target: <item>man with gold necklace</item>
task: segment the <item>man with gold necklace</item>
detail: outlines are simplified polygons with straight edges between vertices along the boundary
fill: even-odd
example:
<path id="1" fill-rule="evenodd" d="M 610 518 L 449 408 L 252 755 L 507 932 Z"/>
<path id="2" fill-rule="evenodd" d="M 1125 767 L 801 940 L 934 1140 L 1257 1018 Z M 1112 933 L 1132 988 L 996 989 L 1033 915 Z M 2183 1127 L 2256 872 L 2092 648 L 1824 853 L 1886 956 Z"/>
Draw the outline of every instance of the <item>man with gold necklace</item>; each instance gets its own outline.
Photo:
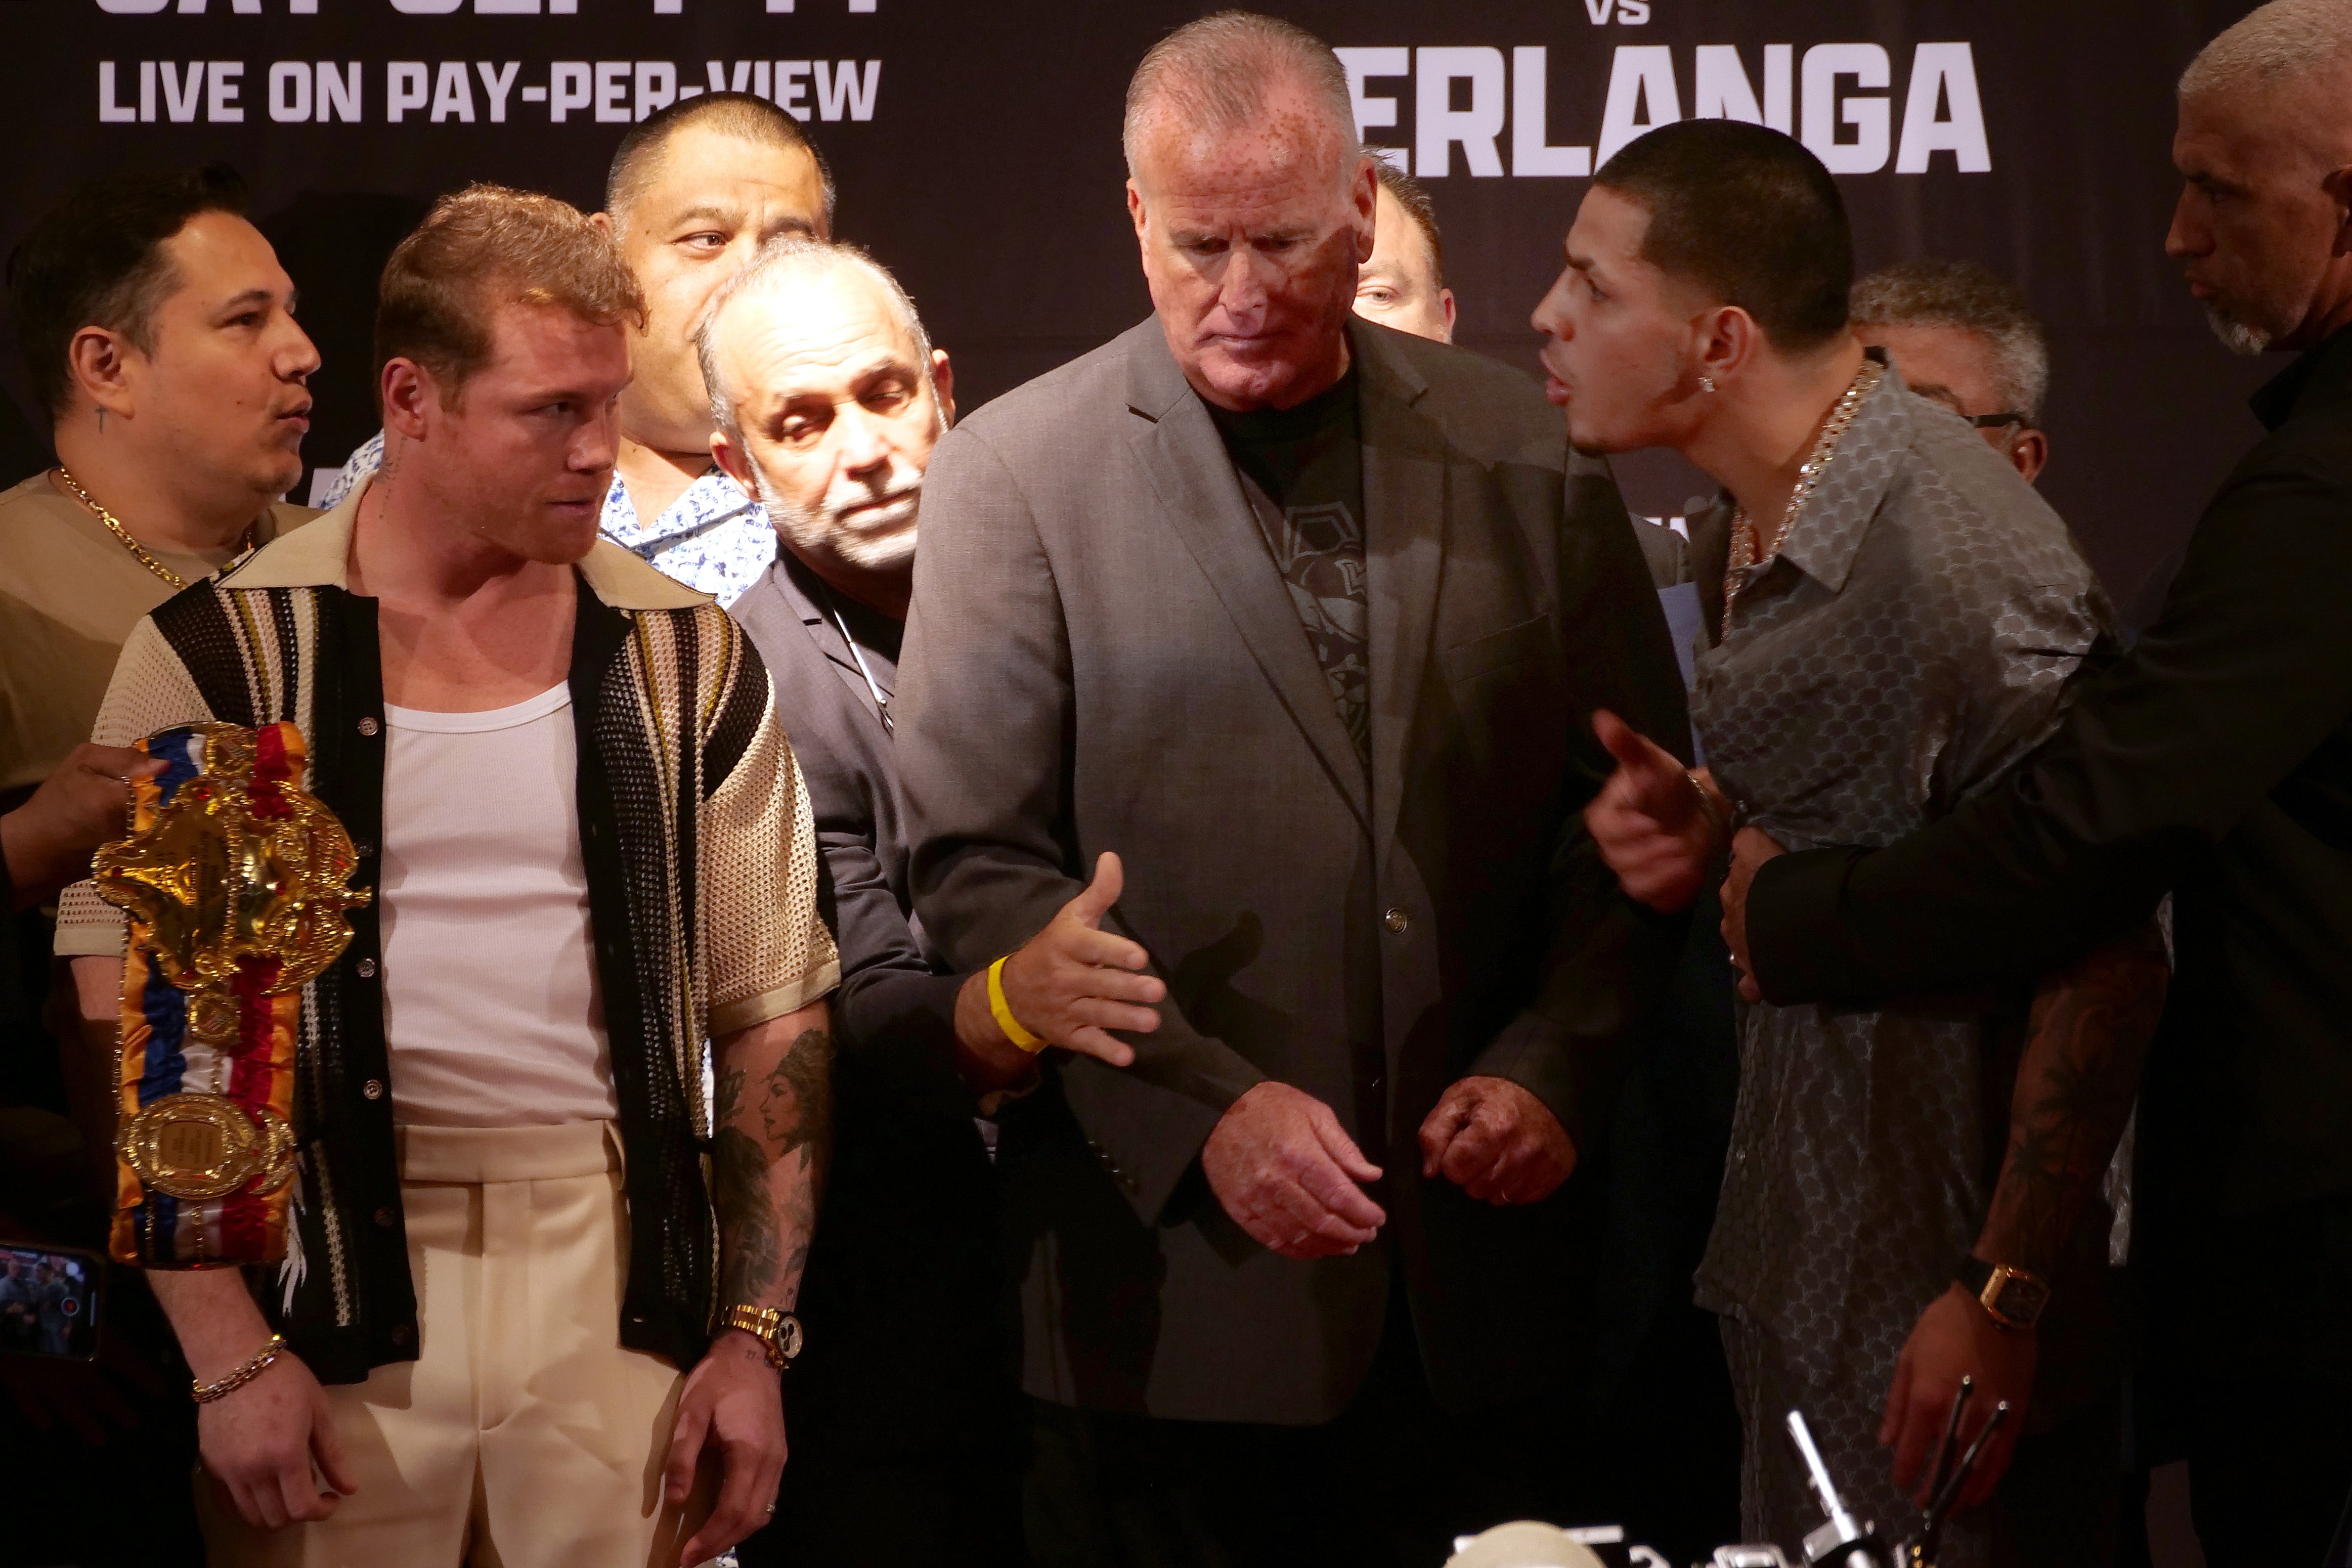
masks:
<path id="1" fill-rule="evenodd" d="M 242 216 L 244 187 L 225 165 L 180 172 L 111 177 L 85 185 L 33 227 L 9 257 L 9 298 L 32 384 L 49 414 L 58 465 L 0 492 L 0 812 L 19 805 L 89 736 L 122 643 L 142 617 L 185 585 L 314 515 L 277 498 L 299 479 L 317 351 L 293 318 L 294 289 L 267 240 Z M 35 973 L 0 1060 L 0 1098 L 64 1109 L 59 1062 L 38 1025 L 42 974 Z M 46 914 L 31 910 L 17 918 L 43 927 L 15 933 L 26 952 L 47 952 Z"/>
<path id="2" fill-rule="evenodd" d="M 236 176 L 219 167 L 110 178 L 85 186 L 34 226 L 11 256 L 6 282 L 30 380 L 48 416 L 59 464 L 0 492 L 0 814 L 19 808 L 47 779 L 54 805 L 77 797 L 102 823 L 108 777 L 154 766 L 121 750 L 87 745 L 121 645 L 139 620 L 184 586 L 312 515 L 276 499 L 298 479 L 316 351 L 292 317 L 293 288 L 265 238 L 244 217 Z M 90 837 L 121 834 L 127 790 L 111 809 L 115 826 L 52 837 L 47 875 L 19 843 L 7 846 L 18 897 L 7 937 L 20 957 L 14 994 L 0 995 L 0 1102 L 17 1108 L 14 1127 L 58 1129 L 68 1109 L 81 1112 L 84 1146 L 105 1151 L 113 1135 L 110 1052 L 61 1052 L 43 1022 L 50 967 L 50 891 L 88 874 Z M 37 1468 L 11 1473 L 96 1533 L 85 1545 L 135 1541 L 155 1553 L 194 1536 L 185 1492 L 163 1488 L 126 1501 L 95 1453 L 160 1474 L 192 1457 L 167 1405 L 132 1392 L 145 1414 L 137 1430 L 96 1451 L 73 1441 L 44 1443 Z M 125 1310 L 111 1314 L 112 1334 L 141 1336 Z M 100 1231 L 50 1238 L 101 1246 Z"/>
<path id="3" fill-rule="evenodd" d="M 167 174 L 112 177 L 88 185 L 37 224 L 13 252 L 7 270 L 11 302 L 34 386 L 47 405 L 59 465 L 0 493 L 0 792 L 29 791 L 89 735 L 122 641 L 141 618 L 183 587 L 315 514 L 278 499 L 299 480 L 310 398 L 304 384 L 320 360 L 293 315 L 294 289 L 265 237 L 244 217 L 242 184 L 224 165 Z"/>
<path id="4" fill-rule="evenodd" d="M 2000 779 L 2055 725 L 2072 673 L 2108 629 L 2108 608 L 2063 522 L 1968 424 L 1921 397 L 1847 326 L 1851 237 L 1836 186 L 1815 156 L 1781 133 L 1734 121 L 1677 123 L 1635 141 L 1601 169 L 1567 240 L 1567 267 L 1533 319 L 1574 446 L 1596 453 L 1667 446 L 1717 479 L 1726 493 L 1692 528 L 1703 614 L 1691 712 L 1712 772 L 1699 775 L 1604 714 L 1596 722 L 1622 765 L 1586 814 L 1596 843 L 1632 896 L 1662 910 L 1685 909 L 1723 865 L 1732 828 L 1751 825 L 1790 845 L 1886 843 Z M 1851 1507 L 1894 1536 L 1910 1527 L 1926 1457 L 1964 1375 L 1974 1380 L 1963 1441 L 2010 1404 L 1963 1500 L 1993 1507 L 1963 1517 L 1944 1540 L 1941 1563 L 2099 1563 L 2112 1551 L 2117 1412 L 2067 1410 L 2052 1387 L 2067 1357 L 2056 1342 L 2037 1384 L 2040 1312 L 2057 1287 L 2053 1328 L 2103 1257 L 2106 1226 L 2082 1222 L 2126 1116 L 2166 979 L 2160 948 L 2136 942 L 2104 949 L 2028 991 L 1893 1000 L 1874 1011 L 1752 1005 L 1741 1015 L 1741 1085 L 1716 1225 L 1696 1279 L 1699 1302 L 1718 1314 L 1743 1426 L 1742 1514 L 1748 1535 L 1792 1546 L 1822 1519 L 1780 1424 L 1801 1408 Z"/>

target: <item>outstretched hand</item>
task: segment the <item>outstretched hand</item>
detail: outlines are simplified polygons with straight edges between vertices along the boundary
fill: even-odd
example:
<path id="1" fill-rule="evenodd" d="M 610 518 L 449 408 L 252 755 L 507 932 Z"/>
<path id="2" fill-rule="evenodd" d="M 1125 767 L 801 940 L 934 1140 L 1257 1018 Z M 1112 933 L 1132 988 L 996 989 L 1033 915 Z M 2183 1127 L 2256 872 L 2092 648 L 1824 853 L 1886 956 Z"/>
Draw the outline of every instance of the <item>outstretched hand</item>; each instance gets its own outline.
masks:
<path id="1" fill-rule="evenodd" d="M 1153 1005 L 1166 997 L 1165 982 L 1148 973 L 1149 956 L 1139 944 L 1099 927 L 1123 890 L 1123 870 L 1118 855 L 1107 852 L 1098 857 L 1094 879 L 1035 935 L 1005 960 L 999 974 L 1006 1005 L 1018 1024 L 1045 1043 L 1123 1068 L 1134 1061 L 1134 1049 L 1108 1032 L 1114 1027 L 1149 1035 L 1160 1025 Z M 977 1095 L 1011 1089 L 1034 1077 L 1038 1058 L 1013 1042 L 993 1015 L 985 972 L 974 972 L 962 982 L 954 1005 L 957 1068 Z"/>
<path id="2" fill-rule="evenodd" d="M 1099 927 L 1123 891 L 1123 869 L 1118 855 L 1107 851 L 1098 857 L 1093 880 L 1041 931 L 1005 961 L 1001 977 L 1006 1003 L 1021 1026 L 1051 1044 L 1119 1067 L 1132 1065 L 1133 1048 L 1106 1032 L 1114 1028 L 1150 1034 L 1160 1022 L 1153 1006 L 1167 994 L 1163 981 L 1147 973 L 1150 957 L 1139 943 Z"/>
<path id="3" fill-rule="evenodd" d="M 1594 732 L 1619 765 L 1585 809 L 1585 823 L 1605 863 L 1616 873 L 1627 896 L 1664 914 L 1687 909 L 1703 888 L 1708 867 L 1720 853 L 1727 811 L 1718 811 L 1701 777 L 1687 771 L 1679 760 L 1605 710 L 1593 714 Z"/>

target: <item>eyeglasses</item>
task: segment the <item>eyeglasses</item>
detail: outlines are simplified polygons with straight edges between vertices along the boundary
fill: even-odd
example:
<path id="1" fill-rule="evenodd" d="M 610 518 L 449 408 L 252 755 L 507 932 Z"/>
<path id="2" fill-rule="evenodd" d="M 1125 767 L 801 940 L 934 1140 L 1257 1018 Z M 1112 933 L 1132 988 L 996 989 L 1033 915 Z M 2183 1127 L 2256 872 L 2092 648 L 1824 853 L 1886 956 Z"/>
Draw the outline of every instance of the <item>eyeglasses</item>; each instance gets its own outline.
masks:
<path id="1" fill-rule="evenodd" d="M 2029 424 L 2027 416 L 2021 411 L 2012 410 L 1977 416 L 1961 416 L 1969 425 L 1980 428 L 1990 428 L 2011 425 L 2024 426 Z"/>

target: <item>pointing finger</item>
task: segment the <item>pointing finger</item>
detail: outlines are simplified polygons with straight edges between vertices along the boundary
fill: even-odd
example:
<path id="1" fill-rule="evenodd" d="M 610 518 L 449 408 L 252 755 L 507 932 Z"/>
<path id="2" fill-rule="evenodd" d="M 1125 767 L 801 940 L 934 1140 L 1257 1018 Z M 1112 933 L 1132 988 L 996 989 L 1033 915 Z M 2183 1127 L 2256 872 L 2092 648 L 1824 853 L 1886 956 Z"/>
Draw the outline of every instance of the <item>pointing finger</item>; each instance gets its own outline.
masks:
<path id="1" fill-rule="evenodd" d="M 1622 719 L 1608 710 L 1601 709 L 1593 711 L 1592 725 L 1596 736 L 1603 746 L 1619 763 L 1631 767 L 1641 766 L 1646 760 L 1643 737 Z"/>

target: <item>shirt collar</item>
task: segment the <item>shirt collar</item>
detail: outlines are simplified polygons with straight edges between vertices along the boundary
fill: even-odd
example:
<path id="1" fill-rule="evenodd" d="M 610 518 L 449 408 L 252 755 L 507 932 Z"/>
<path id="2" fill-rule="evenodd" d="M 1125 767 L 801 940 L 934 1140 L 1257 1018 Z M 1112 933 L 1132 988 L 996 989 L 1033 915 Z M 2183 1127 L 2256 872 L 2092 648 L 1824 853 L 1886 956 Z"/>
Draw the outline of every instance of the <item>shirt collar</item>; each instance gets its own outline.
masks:
<path id="1" fill-rule="evenodd" d="M 1780 552 L 1783 558 L 1832 592 L 1841 592 L 1868 527 L 1898 470 L 1897 459 L 1911 445 L 1915 402 L 1900 376 L 1879 348 L 1865 352 L 1887 368 L 1835 446 L 1826 469 L 1808 498 Z"/>
<path id="2" fill-rule="evenodd" d="M 811 573 L 780 541 L 777 553 L 763 578 L 786 609 L 804 625 L 817 625 L 828 618 L 817 602 Z"/>
<path id="3" fill-rule="evenodd" d="M 2308 403 L 2332 401 L 2352 395 L 2352 328 L 2345 328 L 2299 356 L 2291 365 L 2255 392 L 2248 402 L 2266 429 L 2275 430 Z"/>
<path id="4" fill-rule="evenodd" d="M 845 660 L 831 652 L 841 637 L 837 616 L 851 622 L 862 648 L 894 666 L 903 647 L 903 622 L 894 637 L 888 618 L 845 595 L 835 596 L 807 564 L 780 543 L 776 560 L 770 569 L 775 588 L 784 605 L 806 626 L 827 628 L 820 643 L 838 663 Z"/>
<path id="5" fill-rule="evenodd" d="M 222 586 L 242 590 L 332 587 L 348 591 L 349 557 L 360 502 L 375 479 L 373 474 L 362 480 L 331 510 L 260 548 L 218 580 Z M 625 549 L 601 537 L 576 564 L 583 581 L 602 603 L 618 611 L 683 610 L 713 602 L 711 598 L 669 578 Z"/>

